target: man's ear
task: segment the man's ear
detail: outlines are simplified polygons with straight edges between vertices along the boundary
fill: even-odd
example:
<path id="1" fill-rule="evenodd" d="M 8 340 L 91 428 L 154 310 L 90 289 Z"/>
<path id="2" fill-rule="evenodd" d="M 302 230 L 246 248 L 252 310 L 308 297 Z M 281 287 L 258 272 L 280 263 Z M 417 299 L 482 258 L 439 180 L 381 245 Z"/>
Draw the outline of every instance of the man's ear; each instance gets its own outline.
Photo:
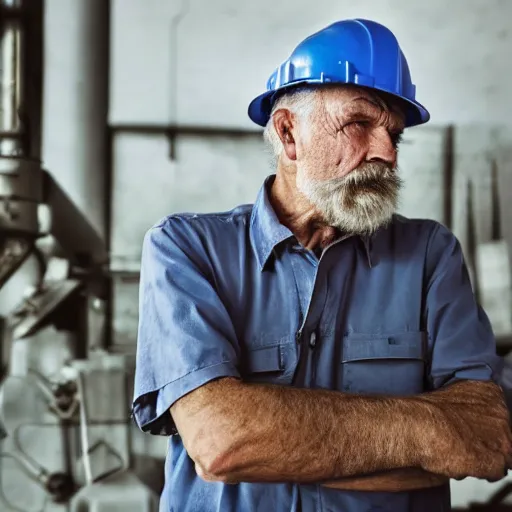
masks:
<path id="1" fill-rule="evenodd" d="M 291 160 L 296 160 L 296 147 L 293 135 L 294 123 L 294 115 L 288 110 L 283 108 L 276 111 L 273 115 L 273 119 L 274 127 L 283 145 L 284 151 L 287 157 Z"/>

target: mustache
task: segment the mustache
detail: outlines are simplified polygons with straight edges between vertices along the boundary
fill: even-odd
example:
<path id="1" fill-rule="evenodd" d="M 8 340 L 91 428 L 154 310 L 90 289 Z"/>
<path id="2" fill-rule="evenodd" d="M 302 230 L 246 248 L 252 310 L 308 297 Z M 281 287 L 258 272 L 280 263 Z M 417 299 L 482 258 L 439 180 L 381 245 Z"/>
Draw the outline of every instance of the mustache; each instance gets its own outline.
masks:
<path id="1" fill-rule="evenodd" d="M 382 197 L 395 198 L 402 185 L 403 182 L 397 171 L 397 169 L 383 162 L 366 162 L 358 167 L 342 178 L 336 178 L 329 180 L 329 188 L 333 191 L 343 192 L 343 195 L 348 198 L 355 198 L 361 195 L 376 195 Z"/>
<path id="2" fill-rule="evenodd" d="M 357 185 L 364 186 L 371 183 L 399 179 L 400 180 L 396 169 L 389 165 L 383 162 L 365 162 L 342 178 L 336 178 L 331 181 L 337 182 L 341 186 Z"/>
<path id="3" fill-rule="evenodd" d="M 398 205 L 402 180 L 399 175 L 396 168 L 383 162 L 365 162 L 342 178 L 334 178 L 324 181 L 310 181 L 306 179 L 298 186 L 306 196 L 318 209 L 328 224 L 348 233 L 369 234 L 390 221 Z"/>

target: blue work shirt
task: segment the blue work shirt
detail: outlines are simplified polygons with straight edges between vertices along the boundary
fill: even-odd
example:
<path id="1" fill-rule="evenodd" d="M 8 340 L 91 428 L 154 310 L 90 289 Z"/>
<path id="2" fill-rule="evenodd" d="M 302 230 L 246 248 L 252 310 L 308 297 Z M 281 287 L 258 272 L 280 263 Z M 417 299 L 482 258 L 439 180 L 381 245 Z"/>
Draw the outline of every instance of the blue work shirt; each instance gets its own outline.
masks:
<path id="1" fill-rule="evenodd" d="M 344 392 L 413 395 L 463 379 L 492 380 L 497 374 L 500 359 L 495 355 L 495 343 L 489 321 L 475 300 L 459 243 L 448 229 L 431 220 L 411 220 L 396 215 L 390 224 L 370 237 L 349 236 L 329 246 L 319 258 L 299 244 L 293 234 L 280 223 L 267 197 L 274 177 L 268 177 L 254 205 L 243 205 L 227 213 L 171 215 L 149 230 L 144 240 L 140 284 L 140 311 L 133 415 L 142 431 L 170 436 L 166 465 L 166 481 L 160 505 L 161 512 L 438 512 L 450 510 L 449 484 L 425 490 L 398 493 L 342 491 L 315 485 L 242 483 L 235 485 L 208 483 L 199 478 L 174 426 L 168 409 L 175 401 L 216 378 L 237 377 L 249 382 L 337 390 Z"/>

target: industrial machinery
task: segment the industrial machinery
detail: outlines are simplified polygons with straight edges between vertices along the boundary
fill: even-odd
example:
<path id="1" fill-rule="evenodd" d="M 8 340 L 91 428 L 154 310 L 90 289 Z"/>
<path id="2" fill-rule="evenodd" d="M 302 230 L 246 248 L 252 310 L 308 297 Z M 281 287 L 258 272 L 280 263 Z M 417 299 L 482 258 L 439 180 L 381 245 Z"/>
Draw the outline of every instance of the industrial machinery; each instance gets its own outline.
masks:
<path id="1" fill-rule="evenodd" d="M 108 0 L 0 0 L 0 512 L 156 512 L 165 447 L 152 449 L 151 442 L 167 440 L 137 433 L 130 418 L 133 355 L 109 345 L 111 326 L 111 268 L 105 232 L 101 234 L 81 208 L 76 194 L 73 200 L 53 162 L 42 163 L 44 135 L 48 136 L 48 119 L 56 107 L 69 110 L 72 102 L 81 102 L 84 116 L 61 124 L 62 129 L 77 129 L 76 139 L 85 139 L 76 154 L 76 166 L 68 165 L 69 174 L 86 189 L 84 203 L 90 202 L 94 211 L 107 194 L 89 184 L 102 182 L 101 172 L 85 174 L 96 162 L 79 163 L 98 150 L 89 140 L 103 130 L 108 145 L 107 115 L 93 114 L 99 125 L 90 126 L 91 106 L 108 98 L 108 83 L 94 63 L 101 59 L 101 48 L 88 53 L 87 48 L 95 45 L 103 29 L 108 37 Z M 45 47 L 63 43 L 78 27 L 82 33 L 69 43 L 71 60 L 84 59 L 81 71 L 62 86 L 66 90 L 78 83 L 81 89 L 43 113 L 42 92 L 56 86 L 43 80 L 43 56 Z M 484 247 L 482 263 L 490 262 L 497 277 L 487 288 L 480 283 L 481 296 L 500 306 L 498 320 L 510 314 L 509 299 L 504 300 L 504 289 L 509 294 L 510 282 L 507 260 L 510 249 L 498 242 Z M 505 510 L 503 503 L 511 488 L 503 483 L 487 509 L 475 503 L 473 510 Z M 171 22 L 173 62 L 177 60 L 177 24 L 186 11 L 182 10 Z M 424 131 L 424 146 L 430 148 L 446 137 Z M 172 135 L 171 156 L 175 157 L 177 126 L 157 128 Z M 213 128 L 179 128 L 190 135 L 217 133 Z M 508 357 L 508 372 L 504 374 L 504 387 L 512 391 L 512 358 Z M 432 181 L 431 169 L 442 166 L 442 150 L 437 161 L 418 177 Z M 48 30 L 43 30 L 44 19 L 51 19 L 60 8 L 66 11 Z M 72 28 L 63 36 L 46 45 L 53 32 L 71 24 Z M 507 280 L 502 271 L 496 274 L 494 252 L 507 268 Z M 465 219 L 466 201 L 460 198 L 461 212 L 454 210 L 459 221 Z M 178 69 L 174 69 L 172 89 L 177 90 Z M 471 180 L 485 178 L 485 172 L 472 173 Z M 501 330 L 508 335 L 510 318 Z M 439 173 L 439 188 L 443 186 L 444 174 Z M 176 109 L 177 95 L 173 95 L 173 113 Z M 504 356 L 510 349 L 511 341 L 505 344 Z M 417 159 L 418 153 L 413 151 L 409 159 Z M 48 17 L 48 5 L 55 10 Z M 138 278 L 131 278 L 130 290 Z M 150 2 L 131 2 L 140 6 Z M 512 392 L 508 400 L 512 411 Z"/>
<path id="2" fill-rule="evenodd" d="M 109 353 L 106 347 L 106 315 L 109 293 L 108 258 L 105 243 L 61 188 L 50 172 L 43 169 L 40 159 L 42 62 L 41 58 L 43 5 L 39 0 L 0 0 L 0 251 L 1 379 L 0 510 L 26 512 L 63 510 L 96 512 L 120 510 L 138 512 L 156 510 L 157 495 L 140 481 L 130 468 L 129 357 Z"/>

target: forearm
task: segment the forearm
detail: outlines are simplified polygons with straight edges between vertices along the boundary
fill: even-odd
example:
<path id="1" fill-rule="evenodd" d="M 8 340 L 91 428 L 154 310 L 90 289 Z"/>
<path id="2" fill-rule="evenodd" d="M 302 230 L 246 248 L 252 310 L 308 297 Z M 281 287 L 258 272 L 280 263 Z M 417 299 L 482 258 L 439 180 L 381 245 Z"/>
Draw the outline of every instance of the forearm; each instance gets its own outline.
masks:
<path id="1" fill-rule="evenodd" d="M 509 416 L 502 390 L 491 381 L 460 381 L 447 387 L 410 398 L 418 407 L 421 428 L 415 444 L 419 447 L 418 456 L 422 469 L 414 468 L 406 468 L 383 473 L 329 482 L 328 486 L 343 489 L 379 491 L 402 491 L 444 484 L 450 478 L 460 479 L 470 476 L 494 481 L 501 479 L 512 465 L 512 449 Z"/>
<path id="2" fill-rule="evenodd" d="M 368 491 L 379 492 L 400 492 L 427 488 L 439 486 L 449 482 L 449 478 L 417 468 L 403 468 L 370 475 L 350 477 L 332 481 L 324 482 L 322 486 L 342 490 Z"/>
<path id="3" fill-rule="evenodd" d="M 428 467 L 432 471 L 416 468 L 404 468 L 371 475 L 357 476 L 324 483 L 325 486 L 346 490 L 371 491 L 403 491 L 438 486 L 449 481 L 449 477 L 460 479 L 470 475 L 485 478 L 491 475 L 489 458 L 496 458 L 495 447 L 504 442 L 502 434 L 497 440 L 495 422 L 499 417 L 505 424 L 508 414 L 501 390 L 493 382 L 479 381 L 461 381 L 451 386 L 417 396 L 414 400 L 428 404 L 428 414 L 423 416 L 423 441 L 418 443 L 425 448 L 421 450 L 422 466 Z M 479 457 L 469 455 L 470 451 L 464 445 L 471 446 L 479 442 L 477 436 L 478 432 L 486 439 L 487 449 Z M 459 456 L 464 452 L 468 454 L 465 458 Z M 454 440 L 462 445 L 455 447 Z M 429 437 L 436 443 L 428 443 Z M 504 459 L 503 468 L 508 463 Z M 455 439 L 451 434 L 456 431 Z M 459 458 L 458 464 L 452 463 Z M 448 459 L 451 464 L 445 464 Z"/>
<path id="4" fill-rule="evenodd" d="M 417 442 L 420 430 L 420 411 L 422 404 L 410 399 L 356 396 L 328 390 L 314 390 L 262 385 L 246 384 L 228 378 L 205 386 L 201 393 L 191 395 L 190 400 L 195 402 L 172 408 L 172 413 L 189 453 L 204 474 L 228 481 L 278 481 L 319 482 L 395 469 L 420 466 Z M 180 415 L 181 406 L 187 407 L 187 415 Z M 229 401 L 219 400 L 219 396 L 230 396 Z"/>

